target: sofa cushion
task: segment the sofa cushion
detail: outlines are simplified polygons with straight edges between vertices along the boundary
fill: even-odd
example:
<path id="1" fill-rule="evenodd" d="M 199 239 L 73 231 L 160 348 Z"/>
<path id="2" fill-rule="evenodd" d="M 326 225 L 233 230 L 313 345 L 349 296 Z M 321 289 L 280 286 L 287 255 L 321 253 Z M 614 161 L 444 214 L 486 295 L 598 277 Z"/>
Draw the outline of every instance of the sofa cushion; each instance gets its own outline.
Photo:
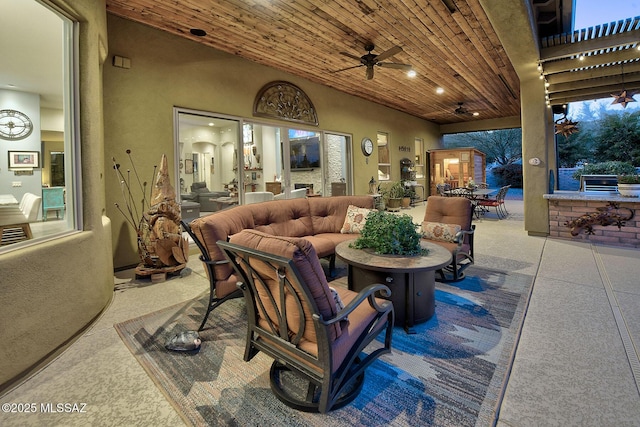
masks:
<path id="1" fill-rule="evenodd" d="M 288 200 L 284 200 L 264 202 L 258 205 L 251 206 L 254 223 L 254 229 L 276 236 L 301 237 L 311 234 L 314 234 L 307 199 L 292 199 Z"/>
<path id="2" fill-rule="evenodd" d="M 470 230 L 471 226 L 473 207 L 469 199 L 462 197 L 451 197 L 429 196 L 426 204 L 430 207 L 425 212 L 424 221 L 431 222 L 435 222 L 459 224 L 463 230 Z"/>
<path id="3" fill-rule="evenodd" d="M 366 219 L 368 215 L 371 211 L 371 209 L 358 207 L 359 206 L 349 205 L 346 212 L 345 220 L 340 232 L 344 234 L 349 234 L 360 233 L 364 227 L 366 223 Z"/>
<path id="4" fill-rule="evenodd" d="M 307 286 L 320 314 L 326 319 L 334 318 L 337 313 L 336 303 L 330 290 L 316 252 L 310 242 L 304 239 L 270 235 L 256 230 L 245 230 L 232 236 L 229 241 L 235 244 L 291 259 L 298 270 L 302 280 Z M 298 324 L 300 319 L 294 297 L 285 295 L 288 317 L 287 321 L 290 331 L 298 333 Z M 311 342 L 317 342 L 311 308 L 302 301 L 305 320 L 305 327 L 303 338 Z M 278 279 L 277 272 L 267 266 L 262 267 L 257 264 L 251 264 L 254 268 L 259 269 L 261 278 L 271 277 L 271 280 L 265 282 L 272 292 L 278 288 Z M 270 319 L 277 324 L 274 308 L 266 294 L 258 288 L 258 293 Z M 330 340 L 333 341 L 341 335 L 341 325 L 334 324 L 329 327 Z M 296 289 L 297 294 L 302 295 L 302 290 Z"/>
<path id="5" fill-rule="evenodd" d="M 374 208 L 374 200 L 372 196 L 335 196 L 333 197 L 316 197 L 307 199 L 311 216 L 313 229 L 313 234 L 328 233 L 339 233 L 344 223 L 347 210 L 350 205 L 366 208 Z"/>
<path id="6" fill-rule="evenodd" d="M 239 206 L 233 209 L 224 211 L 220 211 L 215 214 L 197 218 L 190 223 L 192 231 L 196 237 L 202 244 L 210 259 L 216 261 L 225 260 L 224 255 L 216 243 L 219 240 L 227 241 L 228 237 L 245 229 L 250 229 L 254 227 L 253 216 L 250 206 Z M 230 264 L 222 264 L 214 267 L 216 279 L 223 281 L 229 279 L 233 272 L 233 269 Z M 219 298 L 225 295 L 218 295 Z"/>
<path id="7" fill-rule="evenodd" d="M 449 224 L 437 222 L 428 222 L 426 221 L 422 223 L 422 227 L 423 237 L 430 240 L 444 241 L 449 242 L 453 242 L 457 233 L 461 230 L 461 226 L 456 224 Z"/>
<path id="8" fill-rule="evenodd" d="M 209 191 L 206 185 L 206 182 L 193 182 L 191 185 L 191 191 L 194 192 L 209 192 Z"/>

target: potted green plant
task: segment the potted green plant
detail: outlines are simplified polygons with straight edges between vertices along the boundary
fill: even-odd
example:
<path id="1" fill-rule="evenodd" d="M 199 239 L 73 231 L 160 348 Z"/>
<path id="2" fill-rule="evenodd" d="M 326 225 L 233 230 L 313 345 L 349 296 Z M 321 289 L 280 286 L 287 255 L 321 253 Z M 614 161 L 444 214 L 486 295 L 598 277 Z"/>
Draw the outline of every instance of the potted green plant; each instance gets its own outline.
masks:
<path id="1" fill-rule="evenodd" d="M 365 224 L 359 236 L 350 246 L 359 249 L 369 249 L 378 254 L 387 254 L 407 256 L 425 255 L 428 251 L 420 246 L 421 235 L 417 230 L 417 225 L 413 223 L 413 219 L 410 215 L 404 214 L 400 215 L 375 210 L 368 214 Z"/>
<path id="2" fill-rule="evenodd" d="M 386 186 L 382 188 L 380 193 L 384 200 L 387 210 L 396 211 L 400 209 L 402 200 L 404 196 L 404 186 L 399 182 L 395 181 L 390 183 Z"/>
<path id="3" fill-rule="evenodd" d="M 618 175 L 617 177 L 618 185 L 617 183 L 618 191 L 621 196 L 628 197 L 640 197 L 640 175 L 636 174 L 630 174 L 628 175 Z"/>
<path id="4" fill-rule="evenodd" d="M 401 205 L 402 208 L 408 208 L 410 207 L 412 198 L 414 194 L 414 189 L 410 186 L 404 186 L 404 191 L 402 200 Z"/>

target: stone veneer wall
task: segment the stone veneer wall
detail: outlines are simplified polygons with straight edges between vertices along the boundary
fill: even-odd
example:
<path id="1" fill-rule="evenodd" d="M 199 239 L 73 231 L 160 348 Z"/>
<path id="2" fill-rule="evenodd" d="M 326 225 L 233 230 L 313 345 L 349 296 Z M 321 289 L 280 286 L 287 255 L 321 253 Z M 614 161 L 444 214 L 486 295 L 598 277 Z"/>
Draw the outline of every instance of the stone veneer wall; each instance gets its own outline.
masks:
<path id="1" fill-rule="evenodd" d="M 549 219 L 550 237 L 562 238 L 580 241 L 585 241 L 615 246 L 640 247 L 640 200 L 636 199 L 636 202 L 618 202 L 620 208 L 628 208 L 634 211 L 634 216 L 619 229 L 615 224 L 606 226 L 598 225 L 593 225 L 594 235 L 586 234 L 584 229 L 576 236 L 572 236 L 570 228 L 565 225 L 567 222 L 589 213 L 597 212 L 597 208 L 606 207 L 608 201 L 592 200 L 562 200 L 554 199 L 549 201 Z"/>

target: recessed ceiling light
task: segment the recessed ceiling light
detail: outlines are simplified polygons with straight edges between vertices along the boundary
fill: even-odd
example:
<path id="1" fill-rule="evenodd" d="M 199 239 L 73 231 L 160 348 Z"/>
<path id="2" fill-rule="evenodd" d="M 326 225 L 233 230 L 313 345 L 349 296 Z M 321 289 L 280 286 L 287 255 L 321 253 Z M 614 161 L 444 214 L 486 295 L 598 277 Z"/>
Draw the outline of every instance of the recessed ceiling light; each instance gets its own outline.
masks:
<path id="1" fill-rule="evenodd" d="M 407 75 L 408 77 L 413 78 L 417 75 L 416 71 L 413 70 L 409 70 L 407 73 Z"/>
<path id="2" fill-rule="evenodd" d="M 437 89 L 436 87 L 436 93 L 438 94 L 442 94 L 444 93 L 444 89 L 442 87 L 438 87 Z"/>
<path id="3" fill-rule="evenodd" d="M 193 28 L 194 29 L 190 29 L 190 33 L 193 35 L 200 37 L 203 37 L 207 35 L 206 31 L 201 29 Z"/>
<path id="4" fill-rule="evenodd" d="M 208 125 L 208 126 L 213 127 L 214 125 L 214 123 L 213 122 L 209 122 Z"/>
<path id="5" fill-rule="evenodd" d="M 476 112 L 471 113 L 474 115 L 472 116 L 479 116 L 479 114 L 480 113 Z"/>

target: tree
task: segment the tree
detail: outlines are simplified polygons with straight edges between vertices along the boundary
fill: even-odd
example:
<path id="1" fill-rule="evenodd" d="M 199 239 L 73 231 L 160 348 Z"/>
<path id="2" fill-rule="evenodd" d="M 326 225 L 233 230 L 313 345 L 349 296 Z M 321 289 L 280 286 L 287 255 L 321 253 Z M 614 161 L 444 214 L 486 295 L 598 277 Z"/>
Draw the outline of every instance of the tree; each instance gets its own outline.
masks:
<path id="1" fill-rule="evenodd" d="M 556 135 L 559 164 L 560 167 L 571 168 L 579 164 L 587 163 L 591 163 L 595 161 L 595 137 L 597 126 L 597 121 L 592 121 L 588 122 L 580 122 L 578 126 L 579 132 L 571 135 L 567 138 L 561 135 Z"/>
<path id="2" fill-rule="evenodd" d="M 474 147 L 486 154 L 487 163 L 491 163 L 495 162 L 501 165 L 505 165 L 514 163 L 522 158 L 522 132 L 520 128 L 514 128 L 499 130 L 474 132 L 446 135 L 443 139 L 445 148 L 464 147 Z"/>
<path id="3" fill-rule="evenodd" d="M 598 122 L 598 129 L 595 140 L 595 157 L 597 161 L 606 161 L 611 160 L 626 161 L 631 163 L 635 166 L 640 165 L 640 111 L 633 112 L 624 112 L 621 114 L 605 114 Z"/>

